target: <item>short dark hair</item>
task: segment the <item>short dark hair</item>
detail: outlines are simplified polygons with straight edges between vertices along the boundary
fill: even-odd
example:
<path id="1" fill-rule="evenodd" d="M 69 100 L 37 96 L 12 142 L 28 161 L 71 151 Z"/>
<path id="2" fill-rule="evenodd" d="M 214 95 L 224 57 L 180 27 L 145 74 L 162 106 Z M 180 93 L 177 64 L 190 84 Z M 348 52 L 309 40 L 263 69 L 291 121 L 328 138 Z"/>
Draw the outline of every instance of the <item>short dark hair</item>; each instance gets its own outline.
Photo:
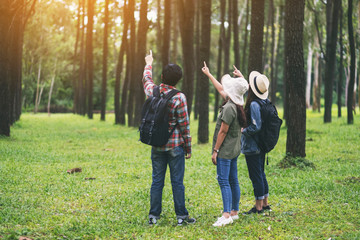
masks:
<path id="1" fill-rule="evenodd" d="M 168 85 L 175 86 L 179 81 L 182 77 L 182 71 L 181 67 L 176 64 L 168 64 L 163 68 L 162 75 L 162 81 L 163 83 Z"/>

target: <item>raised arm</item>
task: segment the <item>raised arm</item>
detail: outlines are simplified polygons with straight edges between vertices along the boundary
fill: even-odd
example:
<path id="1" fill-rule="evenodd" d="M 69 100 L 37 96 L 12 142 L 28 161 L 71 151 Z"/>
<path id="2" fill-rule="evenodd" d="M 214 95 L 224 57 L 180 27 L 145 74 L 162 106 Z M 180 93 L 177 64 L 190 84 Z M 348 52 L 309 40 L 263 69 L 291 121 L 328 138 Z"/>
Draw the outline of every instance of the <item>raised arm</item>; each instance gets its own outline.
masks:
<path id="1" fill-rule="evenodd" d="M 216 90 L 217 90 L 224 100 L 226 100 L 227 96 L 227 95 L 224 90 L 223 87 L 215 78 L 210 72 L 208 67 L 207 66 L 205 61 L 204 63 L 204 67 L 202 69 L 203 73 L 210 79 Z"/>

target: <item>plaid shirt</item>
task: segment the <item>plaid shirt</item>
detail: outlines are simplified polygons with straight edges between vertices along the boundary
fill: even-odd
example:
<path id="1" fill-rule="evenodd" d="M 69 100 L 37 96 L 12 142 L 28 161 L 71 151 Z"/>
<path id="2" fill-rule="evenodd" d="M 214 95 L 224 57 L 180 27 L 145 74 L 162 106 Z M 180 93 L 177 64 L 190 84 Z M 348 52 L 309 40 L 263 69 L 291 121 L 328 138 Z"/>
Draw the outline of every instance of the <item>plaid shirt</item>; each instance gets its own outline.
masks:
<path id="1" fill-rule="evenodd" d="M 160 151 L 168 151 L 178 146 L 183 146 L 187 154 L 191 154 L 191 142 L 190 129 L 189 118 L 187 108 L 187 101 L 185 95 L 182 93 L 178 93 L 169 101 L 168 106 L 170 110 L 169 117 L 169 132 L 178 123 L 173 133 L 170 137 L 166 145 L 159 147 L 154 147 L 155 150 Z M 144 91 L 147 97 L 152 96 L 153 94 L 153 89 L 156 85 L 152 79 L 152 65 L 146 65 L 144 70 L 143 79 Z M 176 87 L 160 83 L 160 94 L 166 94 Z"/>

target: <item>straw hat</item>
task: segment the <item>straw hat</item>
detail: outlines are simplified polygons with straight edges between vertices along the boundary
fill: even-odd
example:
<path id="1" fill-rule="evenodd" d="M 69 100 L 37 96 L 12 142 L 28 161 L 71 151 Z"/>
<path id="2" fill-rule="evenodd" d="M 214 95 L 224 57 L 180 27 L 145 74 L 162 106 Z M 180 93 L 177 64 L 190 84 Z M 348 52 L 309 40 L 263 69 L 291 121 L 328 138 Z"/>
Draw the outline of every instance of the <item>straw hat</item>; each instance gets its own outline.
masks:
<path id="1" fill-rule="evenodd" d="M 255 95 L 261 99 L 263 99 L 265 100 L 268 96 L 269 81 L 267 77 L 264 75 L 256 71 L 252 71 L 250 74 L 249 79 L 250 86 Z"/>
<path id="2" fill-rule="evenodd" d="M 236 78 L 232 78 L 229 74 L 227 74 L 222 77 L 221 82 L 222 85 L 225 92 L 234 103 L 238 105 L 244 105 L 244 100 L 243 95 L 248 91 L 249 87 L 249 85 L 245 79 L 240 77 Z"/>

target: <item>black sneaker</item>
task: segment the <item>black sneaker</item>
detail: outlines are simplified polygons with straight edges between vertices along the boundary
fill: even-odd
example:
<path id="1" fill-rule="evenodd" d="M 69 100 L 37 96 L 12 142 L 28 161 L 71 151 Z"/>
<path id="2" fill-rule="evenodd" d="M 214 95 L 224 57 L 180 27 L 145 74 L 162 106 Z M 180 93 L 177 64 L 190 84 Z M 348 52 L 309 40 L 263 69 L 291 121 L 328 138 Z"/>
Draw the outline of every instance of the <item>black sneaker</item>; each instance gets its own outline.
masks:
<path id="1" fill-rule="evenodd" d="M 191 218 L 187 217 L 184 219 L 178 218 L 177 220 L 178 224 L 176 225 L 181 226 L 183 226 L 185 224 L 193 224 L 197 221 L 196 220 L 195 218 Z"/>
<path id="2" fill-rule="evenodd" d="M 255 213 L 259 214 L 263 214 L 264 212 L 263 208 L 262 210 L 257 210 L 255 206 L 247 212 L 243 212 L 243 215 L 249 215 Z"/>
<path id="3" fill-rule="evenodd" d="M 150 217 L 148 222 L 149 226 L 157 225 L 157 219 L 152 217 Z"/>
<path id="4" fill-rule="evenodd" d="M 266 206 L 263 206 L 263 210 L 266 211 L 272 211 L 271 207 L 270 206 L 270 205 Z"/>

